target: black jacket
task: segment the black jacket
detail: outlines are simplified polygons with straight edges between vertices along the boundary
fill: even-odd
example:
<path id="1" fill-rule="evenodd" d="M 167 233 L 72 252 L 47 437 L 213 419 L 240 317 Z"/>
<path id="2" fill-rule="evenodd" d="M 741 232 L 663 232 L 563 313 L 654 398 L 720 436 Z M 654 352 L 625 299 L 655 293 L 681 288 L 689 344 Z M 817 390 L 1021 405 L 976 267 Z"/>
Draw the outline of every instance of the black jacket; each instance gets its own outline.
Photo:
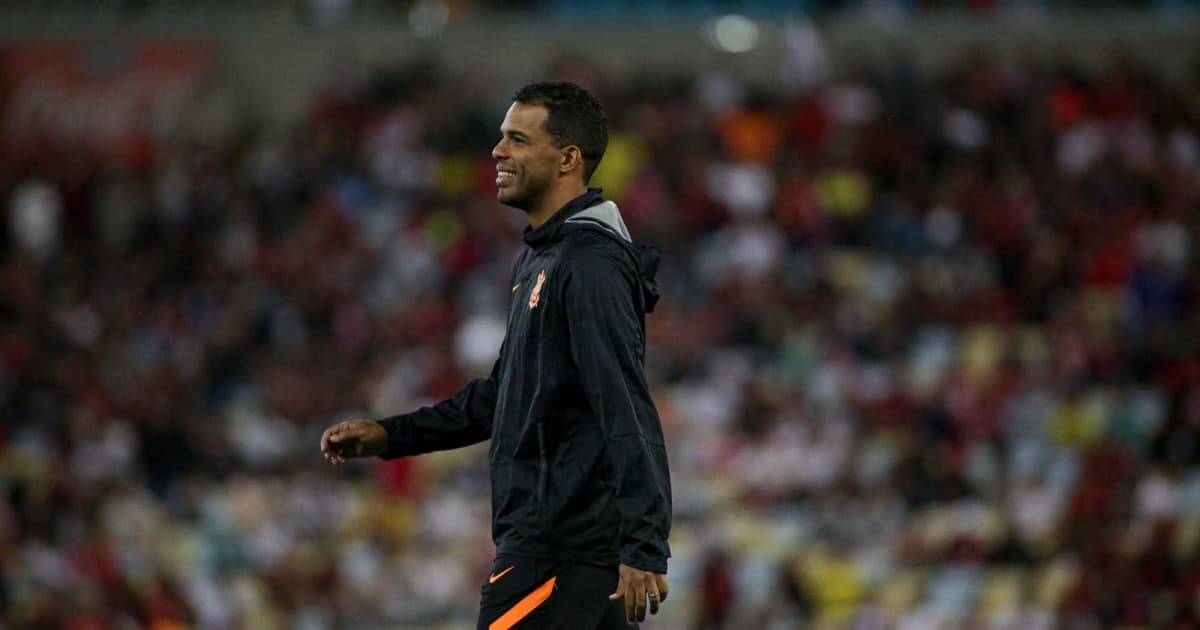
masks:
<path id="1" fill-rule="evenodd" d="M 603 200 L 600 190 L 591 189 L 562 208 L 539 229 L 527 228 L 524 238 L 527 246 L 515 264 L 506 335 L 490 377 L 473 381 L 454 397 L 436 405 L 379 421 L 390 437 L 385 459 L 465 446 L 491 437 L 490 460 L 494 541 L 498 552 L 610 566 L 620 563 L 655 572 L 666 572 L 671 511 L 669 472 L 660 422 L 644 376 L 645 317 L 659 297 L 654 279 L 659 259 L 658 249 L 633 245 L 615 204 Z"/>

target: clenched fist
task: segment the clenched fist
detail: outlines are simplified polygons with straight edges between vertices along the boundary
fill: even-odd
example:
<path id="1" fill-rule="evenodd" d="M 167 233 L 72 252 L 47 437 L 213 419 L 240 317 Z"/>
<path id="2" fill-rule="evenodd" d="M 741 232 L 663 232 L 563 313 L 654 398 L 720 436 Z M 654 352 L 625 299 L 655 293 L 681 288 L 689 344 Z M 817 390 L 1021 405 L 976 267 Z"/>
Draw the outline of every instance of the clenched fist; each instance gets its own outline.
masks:
<path id="1" fill-rule="evenodd" d="M 321 438 L 320 449 L 325 458 L 334 465 L 343 464 L 348 458 L 377 456 L 386 450 L 388 439 L 387 433 L 382 426 L 375 422 L 367 420 L 352 420 L 338 423 L 325 430 Z"/>

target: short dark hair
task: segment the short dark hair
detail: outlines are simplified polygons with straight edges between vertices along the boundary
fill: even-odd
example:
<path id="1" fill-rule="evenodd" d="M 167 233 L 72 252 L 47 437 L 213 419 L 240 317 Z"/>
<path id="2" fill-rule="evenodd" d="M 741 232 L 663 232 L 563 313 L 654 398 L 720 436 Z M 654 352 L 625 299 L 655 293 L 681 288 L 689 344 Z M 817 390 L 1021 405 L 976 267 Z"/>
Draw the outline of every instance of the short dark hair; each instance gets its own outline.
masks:
<path id="1" fill-rule="evenodd" d="M 549 111 L 543 127 L 552 135 L 555 146 L 560 148 L 571 145 L 579 146 L 584 164 L 584 183 L 588 182 L 602 159 L 608 143 L 607 121 L 601 104 L 597 98 L 585 89 L 576 84 L 568 82 L 538 82 L 526 86 L 517 91 L 512 100 L 523 104 L 543 106 Z"/>

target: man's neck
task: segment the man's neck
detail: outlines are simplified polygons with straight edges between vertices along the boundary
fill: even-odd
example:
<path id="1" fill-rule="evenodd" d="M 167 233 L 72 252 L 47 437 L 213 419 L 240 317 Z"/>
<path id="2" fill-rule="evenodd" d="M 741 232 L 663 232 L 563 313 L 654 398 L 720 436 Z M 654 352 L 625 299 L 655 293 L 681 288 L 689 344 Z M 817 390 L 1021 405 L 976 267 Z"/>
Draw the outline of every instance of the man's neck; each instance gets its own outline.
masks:
<path id="1" fill-rule="evenodd" d="M 547 222 L 558 210 L 574 199 L 587 192 L 587 187 L 581 184 L 577 187 L 564 188 L 550 193 L 543 197 L 540 204 L 528 212 L 529 222 L 532 228 L 537 229 Z"/>

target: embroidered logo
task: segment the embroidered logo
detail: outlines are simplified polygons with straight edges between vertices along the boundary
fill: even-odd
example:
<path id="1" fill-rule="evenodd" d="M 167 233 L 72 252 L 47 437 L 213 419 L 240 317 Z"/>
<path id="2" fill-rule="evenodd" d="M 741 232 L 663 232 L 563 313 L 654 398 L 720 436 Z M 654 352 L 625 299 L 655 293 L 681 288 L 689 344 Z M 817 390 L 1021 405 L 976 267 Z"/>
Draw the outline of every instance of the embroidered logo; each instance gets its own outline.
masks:
<path id="1" fill-rule="evenodd" d="M 506 574 L 515 568 L 514 566 L 511 566 L 498 573 L 489 576 L 489 583 L 494 583 Z"/>
<path id="2" fill-rule="evenodd" d="M 530 309 L 537 307 L 540 301 L 540 293 L 546 277 L 545 270 L 542 270 L 538 276 L 535 285 L 530 294 L 528 305 Z"/>

